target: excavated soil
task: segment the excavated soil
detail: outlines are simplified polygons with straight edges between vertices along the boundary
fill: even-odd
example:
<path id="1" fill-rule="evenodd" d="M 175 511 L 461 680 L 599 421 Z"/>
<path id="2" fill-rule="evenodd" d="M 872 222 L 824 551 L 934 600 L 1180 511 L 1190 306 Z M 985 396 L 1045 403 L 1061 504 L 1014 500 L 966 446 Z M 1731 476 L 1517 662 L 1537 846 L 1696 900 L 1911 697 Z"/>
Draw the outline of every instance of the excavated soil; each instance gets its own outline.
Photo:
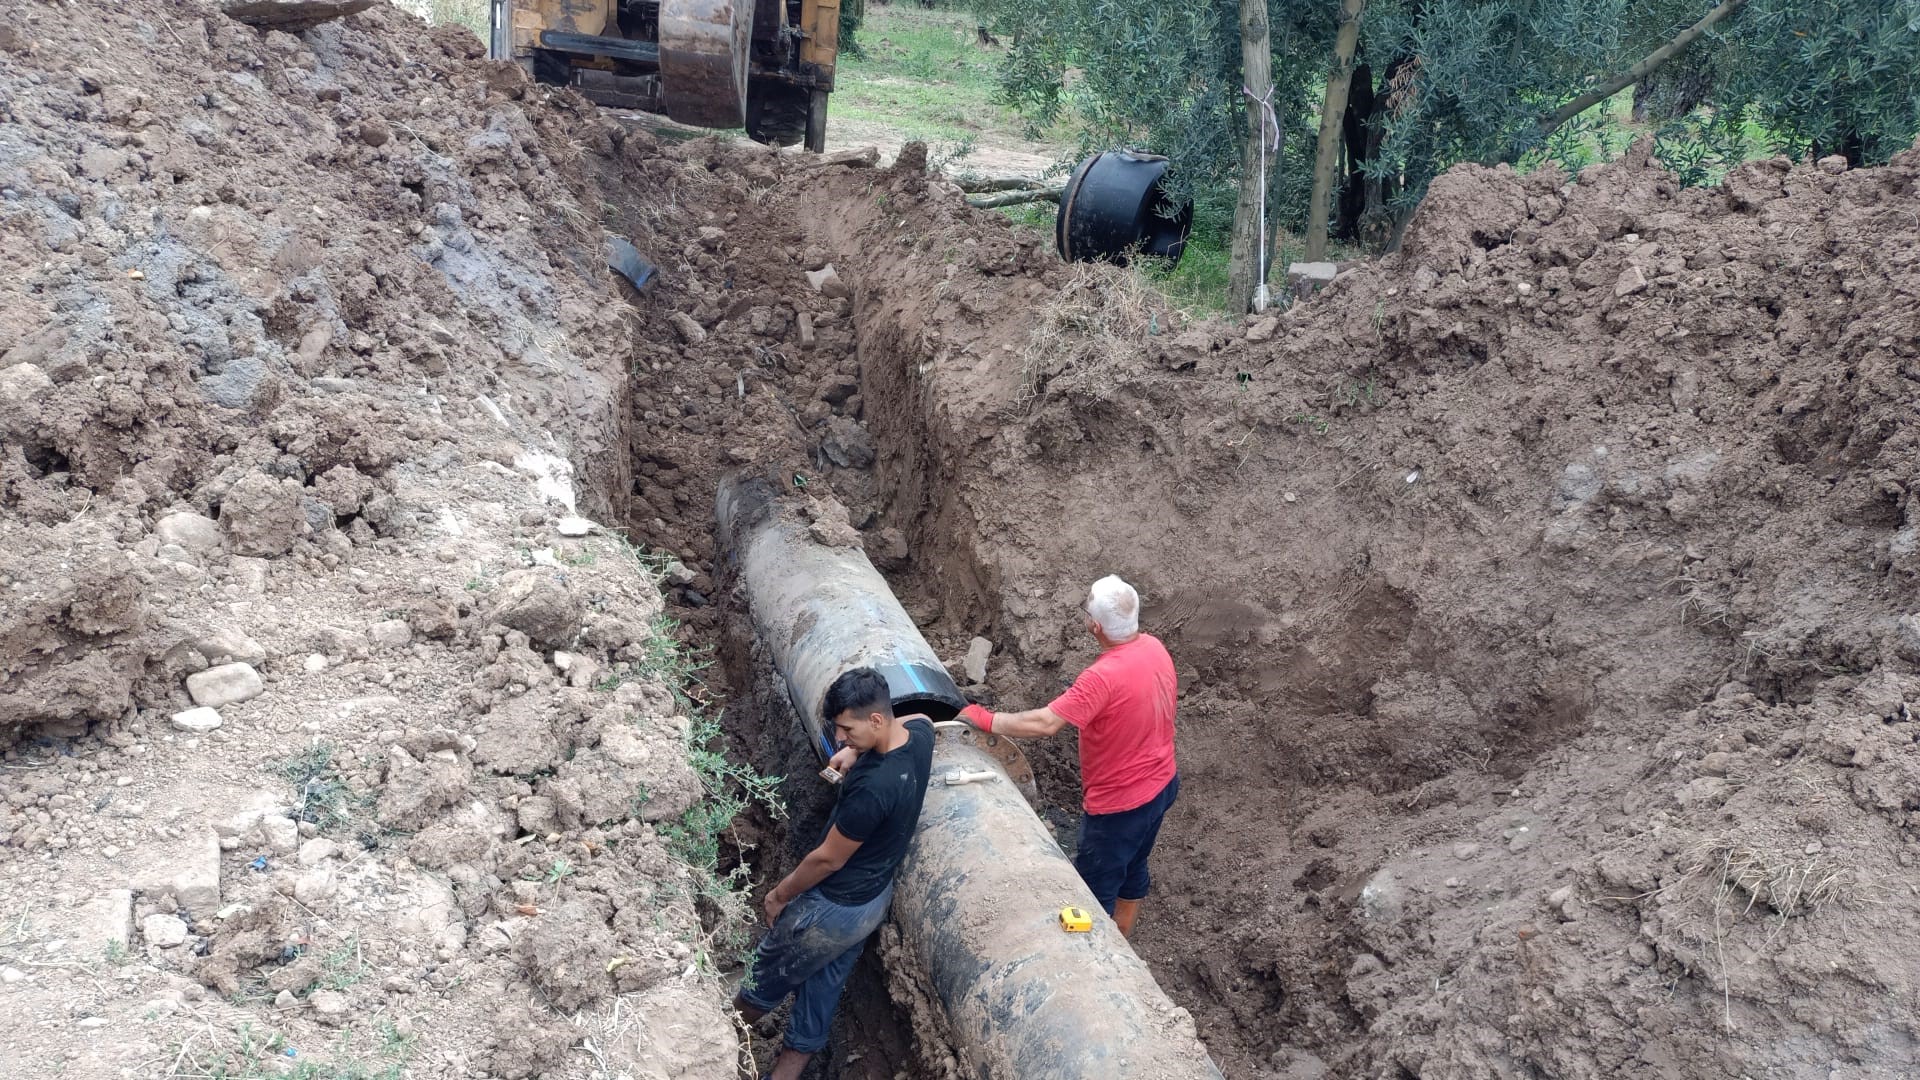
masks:
<path id="1" fill-rule="evenodd" d="M 815 497 L 816 528 L 864 546 L 954 668 L 975 634 L 996 643 L 981 697 L 1016 708 L 1046 701 L 1092 656 L 1076 608 L 1094 576 L 1128 576 L 1180 666 L 1183 796 L 1164 832 L 1137 946 L 1230 1077 L 1894 1077 L 1909 1073 L 1917 1032 L 1920 623 L 1914 379 L 1920 378 L 1920 150 L 1879 169 L 1757 161 L 1715 189 L 1681 189 L 1641 151 L 1575 178 L 1463 167 L 1440 179 L 1397 253 L 1273 317 L 1191 323 L 1117 272 L 1062 268 L 1039 236 L 969 209 L 911 145 L 886 170 L 709 139 L 669 147 L 383 6 L 297 34 L 258 31 L 188 0 L 135 0 L 110 8 L 0 8 L 0 549 L 0 722 L 19 738 L 5 759 L 2 998 L 21 1017 L 8 1074 L 177 1075 L 270 1030 L 307 1053 L 336 1042 L 368 1061 L 413 1038 L 412 1075 L 721 1075 L 735 1056 L 710 903 L 696 901 L 660 829 L 699 794 L 680 745 L 693 697 L 714 699 L 737 756 L 782 774 L 791 817 L 752 816 L 724 836 L 721 855 L 770 883 L 809 844 L 825 799 L 715 553 L 711 499 L 722 474 L 752 469 Z M 826 1074 L 947 1076 L 945 1056 L 875 956 L 855 982 Z M 264 688 L 200 737 L 172 730 L 191 676 L 236 660 L 259 668 Z M 341 753 L 339 815 L 289 805 L 280 769 L 320 737 Z M 704 689 L 660 682 L 657 581 L 686 641 L 716 650 Z M 1033 749 L 1048 814 L 1070 841 L 1077 794 L 1071 736 Z M 639 292 L 602 269 L 607 236 L 628 237 L 660 272 Z M 173 872 L 211 844 L 217 885 Z M 661 555 L 646 576 L 607 528 Z"/>

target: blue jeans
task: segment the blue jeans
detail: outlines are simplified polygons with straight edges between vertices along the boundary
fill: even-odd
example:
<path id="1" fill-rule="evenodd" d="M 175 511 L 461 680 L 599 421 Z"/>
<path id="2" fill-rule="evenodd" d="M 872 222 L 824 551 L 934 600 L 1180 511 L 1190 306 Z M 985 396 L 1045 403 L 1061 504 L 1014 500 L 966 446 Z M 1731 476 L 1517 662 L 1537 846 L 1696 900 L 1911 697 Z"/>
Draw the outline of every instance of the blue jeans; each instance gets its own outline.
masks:
<path id="1" fill-rule="evenodd" d="M 845 983 L 866 942 L 885 918 L 892 892 L 892 884 L 865 905 L 848 907 L 831 902 L 812 889 L 801 894 L 784 910 L 776 924 L 760 942 L 739 997 L 757 1009 L 770 1013 L 791 993 L 796 998 L 784 1040 L 785 1048 L 804 1053 L 818 1053 L 827 1047 L 832 1016 Z"/>
<path id="2" fill-rule="evenodd" d="M 1117 899 L 1144 900 L 1150 888 L 1148 860 L 1166 812 L 1178 798 L 1179 778 L 1176 774 L 1155 798 L 1135 809 L 1111 814 L 1087 814 L 1082 821 L 1073 865 L 1105 911 L 1111 916 Z"/>

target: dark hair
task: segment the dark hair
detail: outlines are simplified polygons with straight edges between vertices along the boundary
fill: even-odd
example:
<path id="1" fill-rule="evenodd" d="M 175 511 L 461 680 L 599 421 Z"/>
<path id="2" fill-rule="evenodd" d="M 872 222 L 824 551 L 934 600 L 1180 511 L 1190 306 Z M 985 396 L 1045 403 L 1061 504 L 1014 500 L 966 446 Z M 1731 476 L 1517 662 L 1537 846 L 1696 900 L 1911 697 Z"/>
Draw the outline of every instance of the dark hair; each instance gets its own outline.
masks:
<path id="1" fill-rule="evenodd" d="M 894 718 L 888 681 L 875 669 L 863 667 L 843 672 L 829 688 L 822 702 L 822 719 L 831 725 L 841 713 L 851 710 L 871 710 L 880 712 L 889 719 Z"/>

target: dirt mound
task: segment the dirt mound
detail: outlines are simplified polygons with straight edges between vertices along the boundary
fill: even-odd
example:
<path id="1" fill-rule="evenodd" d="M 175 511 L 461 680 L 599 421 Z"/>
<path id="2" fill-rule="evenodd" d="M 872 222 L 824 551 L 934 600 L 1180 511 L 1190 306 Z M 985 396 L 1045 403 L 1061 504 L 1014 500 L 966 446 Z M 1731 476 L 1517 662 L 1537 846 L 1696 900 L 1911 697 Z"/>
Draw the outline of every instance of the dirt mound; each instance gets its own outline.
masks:
<path id="1" fill-rule="evenodd" d="M 0 464 L 0 850 L 11 854 L 0 895 L 17 930 L 0 947 L 10 1004 L 34 1029 L 0 1055 L 0 1072 L 115 1076 L 150 1071 L 255 1075 L 297 1052 L 303 1073 L 535 1076 L 615 1069 L 703 1077 L 730 1069 L 737 1047 L 708 950 L 730 949 L 742 915 L 696 868 L 712 838 L 685 825 L 706 793 L 687 756 L 705 737 L 657 591 L 665 554 L 645 563 L 603 524 L 623 522 L 630 489 L 625 374 L 636 324 L 624 311 L 630 288 L 606 271 L 599 187 L 584 157 L 652 152 L 575 96 L 532 88 L 516 66 L 488 64 L 471 33 L 428 27 L 384 5 L 294 34 L 235 22 L 215 3 L 0 7 Z M 701 164 L 663 157 L 662 176 L 707 175 Z"/>
<path id="2" fill-rule="evenodd" d="M 1028 294 L 1048 339 L 1047 288 L 1066 288 L 1057 270 L 1014 282 L 930 257 L 982 232 L 939 201 L 895 185 L 882 221 L 849 197 L 822 209 L 872 258 L 840 266 L 859 296 L 866 395 L 889 495 L 882 520 L 905 530 L 916 566 L 906 583 L 958 652 L 975 632 L 997 639 L 993 676 L 1001 699 L 1044 700 L 1088 657 L 1070 615 L 1091 578 L 1115 570 L 1138 584 L 1183 670 L 1185 788 L 1169 825 L 1140 946 L 1235 1074 L 1280 1073 L 1304 1045 L 1345 1075 L 1824 1075 L 1830 1064 L 1894 1076 L 1911 1041 L 1915 972 L 1885 945 L 1913 921 L 1908 811 L 1920 798 L 1894 748 L 1912 745 L 1915 443 L 1910 428 L 1920 234 L 1911 215 L 1920 151 L 1875 171 L 1757 161 L 1714 190 L 1683 189 L 1640 152 L 1577 179 L 1463 167 L 1437 182 L 1400 255 L 1347 275 L 1314 301 L 1241 328 L 1147 316 L 1130 348 L 1031 353 L 1003 309 Z M 1072 772 L 1057 756 L 1045 778 L 1064 802 Z"/>

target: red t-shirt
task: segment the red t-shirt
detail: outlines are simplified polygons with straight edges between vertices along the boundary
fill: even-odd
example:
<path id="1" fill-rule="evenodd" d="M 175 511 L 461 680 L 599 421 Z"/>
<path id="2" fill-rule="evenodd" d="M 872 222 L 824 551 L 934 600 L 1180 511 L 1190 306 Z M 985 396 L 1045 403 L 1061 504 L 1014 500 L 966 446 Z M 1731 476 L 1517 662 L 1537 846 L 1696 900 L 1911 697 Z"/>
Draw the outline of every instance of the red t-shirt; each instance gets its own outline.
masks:
<path id="1" fill-rule="evenodd" d="M 1174 734 L 1177 680 L 1171 657 L 1159 639 L 1144 633 L 1127 642 L 1104 651 L 1048 708 L 1080 731 L 1080 750 L 1085 812 L 1093 814 L 1117 813 L 1137 808 L 1151 801 L 1175 775 Z"/>

